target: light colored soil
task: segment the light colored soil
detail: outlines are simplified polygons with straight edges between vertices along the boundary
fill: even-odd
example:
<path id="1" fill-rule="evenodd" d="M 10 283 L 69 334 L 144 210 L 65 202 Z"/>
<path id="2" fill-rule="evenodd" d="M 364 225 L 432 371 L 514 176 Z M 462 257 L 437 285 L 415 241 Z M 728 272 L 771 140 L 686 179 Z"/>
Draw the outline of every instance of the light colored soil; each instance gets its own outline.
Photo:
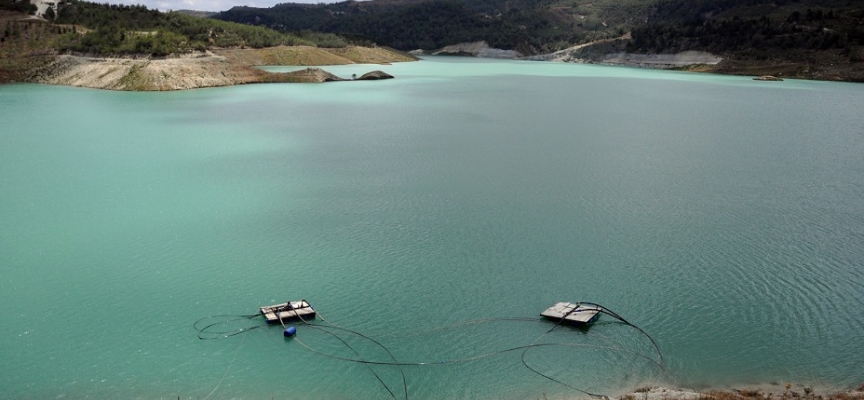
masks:
<path id="1" fill-rule="evenodd" d="M 414 60 L 409 56 L 379 48 L 350 47 L 343 49 L 321 49 L 305 46 L 288 47 L 282 46 L 268 49 L 234 49 L 195 54 L 163 59 L 139 58 L 104 58 L 64 55 L 55 56 L 38 68 L 29 71 L 29 81 L 41 83 L 113 90 L 140 91 L 166 91 L 267 82 L 324 82 L 340 79 L 320 69 L 310 69 L 288 73 L 271 73 L 252 67 L 259 65 L 330 65 L 360 63 L 382 63 Z"/>
<path id="2" fill-rule="evenodd" d="M 468 55 L 485 58 L 492 58 L 515 59 L 521 57 L 520 53 L 514 50 L 504 50 L 490 47 L 486 41 L 478 41 L 476 42 L 468 42 L 447 46 L 431 53 L 434 55 Z"/>
<path id="3" fill-rule="evenodd" d="M 251 83 L 260 81 L 263 72 L 231 62 L 224 57 L 212 55 L 204 55 L 197 57 L 190 57 L 163 59 L 99 58 L 63 55 L 55 57 L 55 61 L 34 72 L 33 79 L 37 82 L 51 84 L 114 90 L 153 91 L 177 90 Z"/>
<path id="4" fill-rule="evenodd" d="M 332 48 L 328 49 L 305 46 L 279 46 L 270 48 L 258 49 L 230 49 L 214 50 L 214 53 L 251 66 L 274 65 L 314 66 L 331 65 L 342 65 L 359 63 L 372 64 L 385 64 L 395 62 L 417 61 L 415 57 L 377 47 L 368 47 L 350 46 L 343 48 Z"/>

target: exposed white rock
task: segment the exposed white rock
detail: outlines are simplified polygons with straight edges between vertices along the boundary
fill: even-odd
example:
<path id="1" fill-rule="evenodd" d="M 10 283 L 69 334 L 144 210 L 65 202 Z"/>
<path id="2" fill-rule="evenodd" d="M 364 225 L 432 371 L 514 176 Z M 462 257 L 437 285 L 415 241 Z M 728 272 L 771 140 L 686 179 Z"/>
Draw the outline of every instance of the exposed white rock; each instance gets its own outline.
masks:
<path id="1" fill-rule="evenodd" d="M 444 47 L 431 53 L 433 55 L 471 55 L 476 57 L 489 58 L 514 59 L 521 57 L 520 53 L 514 50 L 505 50 L 490 47 L 486 41 L 478 41 L 476 42 L 471 42 L 461 43 Z"/>
<path id="2" fill-rule="evenodd" d="M 598 63 L 613 65 L 623 65 L 663 69 L 686 67 L 692 65 L 715 65 L 721 62 L 723 58 L 707 52 L 695 51 L 686 51 L 672 54 L 648 54 L 618 53 L 608 54 L 596 61 Z"/>

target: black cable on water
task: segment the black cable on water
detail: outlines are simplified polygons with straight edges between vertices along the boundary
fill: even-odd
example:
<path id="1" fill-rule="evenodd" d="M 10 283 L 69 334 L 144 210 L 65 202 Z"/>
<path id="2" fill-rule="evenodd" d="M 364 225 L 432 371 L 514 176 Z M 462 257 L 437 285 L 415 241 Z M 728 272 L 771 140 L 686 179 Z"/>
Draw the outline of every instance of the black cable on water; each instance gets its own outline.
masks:
<path id="1" fill-rule="evenodd" d="M 607 350 L 630 354 L 644 359 L 659 366 L 657 362 L 646 356 L 638 353 L 610 346 L 601 346 L 589 344 L 564 342 L 550 343 L 538 343 L 513 347 L 459 359 L 452 359 L 433 361 L 409 362 L 404 362 L 374 361 L 362 359 L 355 359 L 334 355 L 317 350 L 295 338 L 296 341 L 314 353 L 330 358 L 342 361 L 364 364 L 395 366 L 420 366 L 441 365 L 465 363 L 491 357 L 498 355 L 515 351 L 529 349 L 545 347 L 581 347 Z"/>
<path id="2" fill-rule="evenodd" d="M 528 364 L 525 360 L 525 355 L 529 349 L 525 349 L 521 355 L 521 361 L 524 366 L 536 374 L 558 384 L 580 392 L 592 397 L 601 399 L 605 400 L 609 400 L 608 396 L 597 394 L 591 393 L 573 386 L 551 377 L 538 371 L 530 366 Z"/>
<path id="3" fill-rule="evenodd" d="M 599 308 L 601 312 L 619 320 L 625 324 L 634 328 L 640 332 L 648 338 L 651 342 L 655 348 L 657 352 L 660 359 L 660 365 L 665 371 L 665 365 L 663 356 L 661 351 L 658 345 L 654 339 L 646 332 L 637 326 L 629 322 L 619 315 L 611 310 L 601 305 L 595 303 L 585 302 L 581 303 L 595 306 Z"/>
<path id="4" fill-rule="evenodd" d="M 362 357 L 358 351 L 352 346 L 343 339 L 337 335 L 330 331 L 324 328 L 315 325 L 307 324 L 311 328 L 319 330 L 329 334 L 338 340 L 348 348 L 362 360 Z M 387 390 L 391 397 L 395 400 L 396 396 L 390 388 L 377 373 L 371 366 L 369 363 L 362 363 L 370 370 L 382 386 Z M 301 343 L 303 346 L 309 348 L 306 345 Z"/>
<path id="5" fill-rule="evenodd" d="M 295 314 L 306 326 L 326 332 L 340 341 L 353 352 L 362 360 L 362 356 L 352 346 L 339 336 L 328 330 L 325 328 L 338 329 L 352 333 L 368 340 L 379 346 L 396 362 L 398 361 L 388 348 L 379 342 L 367 336 L 351 330 L 335 326 L 323 326 L 312 324 L 307 321 L 295 311 Z M 390 388 L 370 365 L 369 363 L 364 363 L 378 380 L 395 400 L 396 396 Z M 405 400 L 408 400 L 407 380 L 401 368 L 399 369 L 402 377 Z M 303 347 L 309 348 L 309 347 L 295 338 Z M 316 311 L 317 316 L 321 316 L 322 315 Z M 320 317 L 323 321 L 324 317 Z"/>
<path id="6" fill-rule="evenodd" d="M 198 338 L 201 340 L 214 340 L 227 338 L 256 329 L 260 328 L 267 325 L 266 323 L 262 324 L 258 324 L 226 331 L 213 331 L 208 329 L 210 328 L 228 323 L 234 321 L 251 319 L 260 315 L 261 314 L 237 315 L 226 315 L 215 315 L 202 318 L 196 321 L 193 326 L 198 332 Z M 198 326 L 203 321 L 219 317 L 229 317 L 230 319 L 223 320 L 201 327 Z M 213 337 L 205 337 L 201 335 L 217 335 Z"/>
<path id="7" fill-rule="evenodd" d="M 441 360 L 437 361 L 405 362 L 399 361 L 386 346 L 374 339 L 357 331 L 337 326 L 326 321 L 320 313 L 315 313 L 326 325 L 310 323 L 294 309 L 295 316 L 303 322 L 304 326 L 327 333 L 338 340 L 355 354 L 357 358 L 342 357 L 314 349 L 295 336 L 293 340 L 313 353 L 337 360 L 362 364 L 366 365 L 392 398 L 396 400 L 396 395 L 371 366 L 375 365 L 399 367 L 403 385 L 404 399 L 408 400 L 407 380 L 401 366 L 443 365 L 468 362 L 522 349 L 521 362 L 527 369 L 548 380 L 598 399 L 609 400 L 607 396 L 588 392 L 568 384 L 543 373 L 529 365 L 525 358 L 528 351 L 536 348 L 553 346 L 574 347 L 590 347 L 628 353 L 644 359 L 658 366 L 662 371 L 666 372 L 663 355 L 656 341 L 645 331 L 604 306 L 589 302 L 579 302 L 549 329 L 538 337 L 530 344 L 500 350 L 458 359 Z M 639 331 L 650 340 L 659 357 L 659 362 L 643 354 L 615 347 L 573 343 L 536 343 L 542 338 L 561 326 L 569 315 L 575 312 L 580 305 L 596 306 L 596 310 L 613 318 Z M 217 315 L 201 318 L 192 325 L 198 332 L 198 338 L 202 340 L 224 339 L 268 325 L 264 323 L 223 331 L 214 331 L 209 329 L 230 322 L 255 318 L 261 314 L 251 314 L 249 315 Z M 338 330 L 358 336 L 376 345 L 385 351 L 392 361 L 381 361 L 367 360 L 352 346 L 332 330 Z M 520 317 L 499 317 L 481 319 L 461 322 L 425 331 L 414 331 L 423 333 L 460 326 L 493 321 L 514 321 L 541 322 L 543 319 Z M 201 326 L 201 322 L 218 317 L 227 317 L 227 319 Z M 276 312 L 280 323 L 285 330 L 285 325 L 280 312 Z M 203 336 L 219 335 L 214 337 Z"/>
<path id="8" fill-rule="evenodd" d="M 335 329 L 343 330 L 354 334 L 371 342 L 383 349 L 394 362 L 399 362 L 389 349 L 381 343 L 374 339 L 366 335 L 360 333 L 356 331 L 337 326 L 326 321 L 320 313 L 316 313 L 326 324 L 327 322 L 327 327 Z M 405 376 L 404 372 L 400 366 L 399 369 L 402 380 L 404 393 L 405 393 L 405 399 L 408 400 L 407 380 Z M 306 324 L 313 326 L 318 326 L 315 324 Z"/>

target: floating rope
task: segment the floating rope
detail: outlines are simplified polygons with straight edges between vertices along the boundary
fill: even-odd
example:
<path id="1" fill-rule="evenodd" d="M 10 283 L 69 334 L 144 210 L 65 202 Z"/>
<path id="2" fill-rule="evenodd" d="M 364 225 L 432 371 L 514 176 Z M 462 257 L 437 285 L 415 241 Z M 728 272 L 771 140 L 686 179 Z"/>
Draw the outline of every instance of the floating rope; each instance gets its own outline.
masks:
<path id="1" fill-rule="evenodd" d="M 657 352 L 660 359 L 659 365 L 665 370 L 665 367 L 663 355 L 658 345 L 654 339 L 646 332 L 637 326 L 629 322 L 619 315 L 611 310 L 601 305 L 595 303 L 585 302 L 581 303 L 595 306 L 599 308 L 602 313 L 609 315 L 619 320 L 623 323 L 629 326 L 634 328 L 640 332 L 650 340 L 654 347 Z"/>
<path id="2" fill-rule="evenodd" d="M 521 350 L 521 362 L 527 369 L 544 378 L 568 388 L 598 399 L 609 400 L 607 396 L 586 391 L 554 378 L 537 370 L 526 362 L 526 355 L 529 350 L 545 347 L 595 348 L 629 354 L 646 360 L 660 368 L 662 372 L 667 372 L 663 356 L 658 344 L 647 332 L 628 321 L 615 312 L 599 304 L 588 302 L 581 302 L 576 304 L 594 306 L 599 311 L 637 330 L 649 339 L 659 357 L 659 361 L 640 353 L 623 349 L 619 347 L 567 342 L 536 343 L 562 325 L 566 317 L 576 311 L 575 307 L 562 317 L 548 330 L 535 339 L 531 344 L 512 347 L 462 358 L 428 361 L 407 362 L 399 361 L 388 348 L 378 341 L 357 331 L 331 324 L 320 313 L 316 314 L 325 324 L 311 323 L 295 312 L 295 316 L 301 320 L 304 326 L 329 334 L 338 340 L 355 354 L 356 358 L 344 357 L 320 351 L 305 343 L 296 336 L 292 339 L 313 353 L 333 359 L 366 365 L 378 381 L 387 391 L 394 400 L 398 397 L 371 366 L 394 366 L 399 368 L 402 379 L 404 398 L 408 400 L 407 380 L 401 366 L 420 366 L 465 363 Z M 200 319 L 193 324 L 198 333 L 198 338 L 202 340 L 225 339 L 269 325 L 265 323 L 245 326 L 229 330 L 214 330 L 214 328 L 236 321 L 251 320 L 261 314 L 247 315 L 215 315 Z M 384 350 L 389 357 L 390 361 L 367 360 L 350 344 L 332 330 L 349 333 L 369 341 Z M 544 322 L 542 319 L 523 317 L 498 317 L 465 321 L 431 329 L 408 332 L 399 335 L 411 335 L 482 323 L 499 321 Z M 218 318 L 223 318 L 216 322 L 205 324 L 203 322 Z M 280 325 L 285 329 L 285 324 L 278 312 Z M 385 336 L 398 335 L 394 333 Z"/>
<path id="3" fill-rule="evenodd" d="M 214 340 L 227 338 L 254 330 L 266 326 L 266 323 L 252 325 L 225 331 L 216 331 L 209 329 L 211 328 L 223 325 L 230 322 L 244 320 L 251 320 L 261 314 L 237 315 L 223 315 L 215 315 L 202 318 L 195 322 L 193 326 L 198 332 L 198 338 L 201 340 Z M 204 321 L 210 320 L 216 318 L 228 318 L 203 326 L 199 326 Z"/>
<path id="4" fill-rule="evenodd" d="M 316 324 L 312 324 L 307 321 L 295 311 L 295 314 L 306 326 L 323 331 L 333 336 L 341 342 L 359 357 L 362 359 L 362 356 L 353 347 L 340 337 L 325 328 L 338 329 L 352 333 L 368 340 L 380 347 L 387 353 L 394 362 L 399 362 L 388 348 L 379 342 L 367 336 L 355 331 L 329 324 L 325 327 Z M 370 364 L 365 364 L 376 378 L 384 387 L 389 393 L 394 400 L 396 399 L 396 396 L 390 388 L 372 368 Z M 408 400 L 407 380 L 403 370 L 399 368 L 402 379 L 403 387 L 403 392 L 405 396 L 405 400 Z M 282 323 L 281 314 L 279 314 L 279 319 L 284 329 L 284 323 Z M 324 322 L 323 315 L 316 313 Z M 308 346 L 298 341 L 302 345 L 307 348 Z"/>

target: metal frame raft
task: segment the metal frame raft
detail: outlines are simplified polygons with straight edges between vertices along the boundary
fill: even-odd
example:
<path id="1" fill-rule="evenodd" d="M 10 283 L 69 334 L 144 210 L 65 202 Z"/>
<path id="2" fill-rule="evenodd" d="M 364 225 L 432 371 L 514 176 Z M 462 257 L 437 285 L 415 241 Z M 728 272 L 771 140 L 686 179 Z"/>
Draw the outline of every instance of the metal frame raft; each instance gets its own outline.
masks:
<path id="1" fill-rule="evenodd" d="M 296 319 L 314 319 L 316 316 L 316 312 L 308 302 L 304 300 L 295 301 L 260 307 L 260 311 L 268 324 L 275 324 Z"/>
<path id="2" fill-rule="evenodd" d="M 541 316 L 555 320 L 561 320 L 580 325 L 585 325 L 590 324 L 596 321 L 602 309 L 599 305 L 589 304 L 563 302 L 559 302 L 541 313 Z"/>

